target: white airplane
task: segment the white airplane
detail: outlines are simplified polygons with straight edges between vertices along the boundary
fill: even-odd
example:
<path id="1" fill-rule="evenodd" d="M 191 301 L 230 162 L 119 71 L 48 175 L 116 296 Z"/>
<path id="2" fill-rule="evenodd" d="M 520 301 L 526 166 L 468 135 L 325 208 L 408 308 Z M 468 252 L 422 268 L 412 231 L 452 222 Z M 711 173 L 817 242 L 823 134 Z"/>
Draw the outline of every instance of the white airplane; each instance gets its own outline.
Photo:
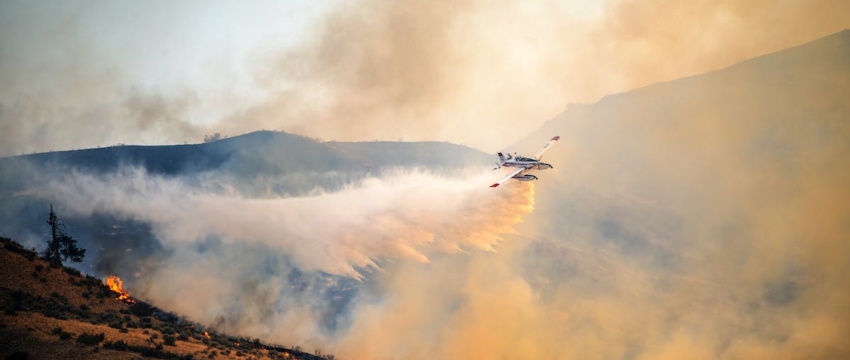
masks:
<path id="1" fill-rule="evenodd" d="M 544 170 L 554 168 L 550 164 L 541 162 L 542 155 L 556 142 L 561 138 L 559 136 L 555 136 L 538 151 L 533 158 L 529 158 L 518 156 L 511 156 L 509 153 L 506 158 L 501 152 L 498 154 L 500 161 L 494 171 L 503 167 L 515 167 L 517 169 L 497 182 L 489 187 L 497 187 L 509 179 L 515 179 L 521 181 L 525 181 L 538 180 L 537 176 L 526 173 L 532 170 Z"/>

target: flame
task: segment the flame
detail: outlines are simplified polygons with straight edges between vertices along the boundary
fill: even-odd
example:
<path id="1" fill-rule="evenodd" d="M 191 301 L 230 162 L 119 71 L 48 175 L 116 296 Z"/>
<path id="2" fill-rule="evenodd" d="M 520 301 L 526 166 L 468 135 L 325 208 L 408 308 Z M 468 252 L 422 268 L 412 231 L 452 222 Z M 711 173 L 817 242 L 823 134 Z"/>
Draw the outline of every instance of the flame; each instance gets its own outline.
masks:
<path id="1" fill-rule="evenodd" d="M 203 334 L 207 339 L 211 339 L 211 338 L 208 332 L 206 330 Z"/>
<path id="2" fill-rule="evenodd" d="M 128 292 L 123 289 L 123 283 L 121 279 L 117 276 L 109 276 L 106 281 L 106 285 L 113 291 L 121 295 L 116 300 L 123 301 L 129 303 L 135 303 L 135 300 L 131 298 Z"/>

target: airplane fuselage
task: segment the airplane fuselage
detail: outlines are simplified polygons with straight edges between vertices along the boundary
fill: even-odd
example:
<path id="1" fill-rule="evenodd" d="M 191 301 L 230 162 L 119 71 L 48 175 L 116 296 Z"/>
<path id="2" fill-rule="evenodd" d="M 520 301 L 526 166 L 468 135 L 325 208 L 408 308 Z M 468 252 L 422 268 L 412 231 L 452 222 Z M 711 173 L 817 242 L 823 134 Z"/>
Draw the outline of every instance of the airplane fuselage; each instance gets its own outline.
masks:
<path id="1" fill-rule="evenodd" d="M 523 170 L 511 178 L 521 181 L 526 181 L 539 180 L 535 175 L 528 174 L 529 171 L 534 170 L 544 170 L 553 168 L 551 164 L 531 160 L 533 161 L 506 161 L 501 166 L 519 168 L 523 168 Z"/>
<path id="2" fill-rule="evenodd" d="M 536 176 L 527 173 L 533 170 L 545 170 L 554 168 L 551 164 L 545 163 L 540 161 L 543 153 L 547 151 L 549 147 L 559 140 L 560 136 L 555 136 L 532 158 L 518 156 L 506 155 L 500 152 L 498 154 L 499 159 L 498 166 L 494 170 L 504 167 L 511 167 L 517 169 L 492 185 L 490 187 L 497 187 L 505 181 L 509 179 L 513 179 L 521 181 L 526 181 L 539 180 Z"/>
<path id="3" fill-rule="evenodd" d="M 553 168 L 551 164 L 546 163 L 538 161 L 517 161 L 509 160 L 502 163 L 501 166 L 508 167 L 524 168 L 528 170 L 544 170 Z"/>

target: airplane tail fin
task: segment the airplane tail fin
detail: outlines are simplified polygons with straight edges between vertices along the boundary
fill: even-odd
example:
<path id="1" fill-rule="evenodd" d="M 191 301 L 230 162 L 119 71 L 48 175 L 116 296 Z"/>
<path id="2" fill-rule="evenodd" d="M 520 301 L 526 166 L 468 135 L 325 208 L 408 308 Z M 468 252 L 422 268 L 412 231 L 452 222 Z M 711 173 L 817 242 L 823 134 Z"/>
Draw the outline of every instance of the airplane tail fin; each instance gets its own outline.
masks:
<path id="1" fill-rule="evenodd" d="M 505 155 L 504 157 L 503 153 L 499 152 L 498 155 L 500 162 L 500 163 L 504 163 L 506 160 Z"/>

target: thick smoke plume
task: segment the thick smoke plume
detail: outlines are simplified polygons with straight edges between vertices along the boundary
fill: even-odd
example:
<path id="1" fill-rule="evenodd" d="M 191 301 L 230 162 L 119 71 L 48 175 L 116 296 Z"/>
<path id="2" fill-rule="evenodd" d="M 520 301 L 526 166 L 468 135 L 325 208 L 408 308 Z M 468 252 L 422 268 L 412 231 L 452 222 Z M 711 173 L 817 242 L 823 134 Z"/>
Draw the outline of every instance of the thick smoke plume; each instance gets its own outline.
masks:
<path id="1" fill-rule="evenodd" d="M 376 138 L 418 140 L 438 138 L 471 145 L 489 152 L 527 133 L 563 110 L 567 103 L 594 102 L 603 96 L 651 84 L 719 69 L 756 56 L 794 46 L 850 27 L 850 20 L 837 14 L 850 12 L 850 5 L 842 1 L 714 1 L 620 0 L 591 3 L 584 1 L 548 1 L 532 2 L 464 0 L 460 1 L 416 1 L 367 0 L 335 7 L 317 28 L 316 35 L 297 48 L 280 50 L 279 55 L 262 57 L 257 75 L 274 95 L 267 101 L 227 118 L 222 125 L 234 131 L 248 122 L 256 127 L 273 126 L 321 138 L 368 140 Z"/>
<path id="2" fill-rule="evenodd" d="M 605 95 L 725 67 L 749 58 L 800 44 L 850 27 L 850 3 L 840 0 L 719 1 L 615 0 L 597 2 L 548 0 L 536 2 L 494 1 L 411 1 L 365 0 L 335 3 L 299 37 L 298 45 L 282 45 L 274 35 L 256 44 L 250 52 L 234 53 L 222 48 L 198 70 L 167 56 L 170 48 L 192 48 L 198 44 L 179 41 L 205 37 L 190 25 L 211 6 L 199 2 L 199 10 L 170 11 L 170 2 L 158 7 L 55 4 L 47 9 L 3 3 L 0 14 L 0 155 L 127 143 L 138 144 L 197 142 L 213 132 L 235 135 L 262 129 L 281 130 L 319 138 L 338 140 L 438 140 L 462 143 L 493 152 L 560 112 L 569 103 L 590 103 Z M 120 24 L 129 37 L 116 46 L 101 38 L 104 20 L 146 11 L 153 18 L 170 19 L 168 24 Z M 172 83 L 186 75 L 202 72 L 204 81 Z M 164 64 L 140 61 L 162 51 Z"/>

